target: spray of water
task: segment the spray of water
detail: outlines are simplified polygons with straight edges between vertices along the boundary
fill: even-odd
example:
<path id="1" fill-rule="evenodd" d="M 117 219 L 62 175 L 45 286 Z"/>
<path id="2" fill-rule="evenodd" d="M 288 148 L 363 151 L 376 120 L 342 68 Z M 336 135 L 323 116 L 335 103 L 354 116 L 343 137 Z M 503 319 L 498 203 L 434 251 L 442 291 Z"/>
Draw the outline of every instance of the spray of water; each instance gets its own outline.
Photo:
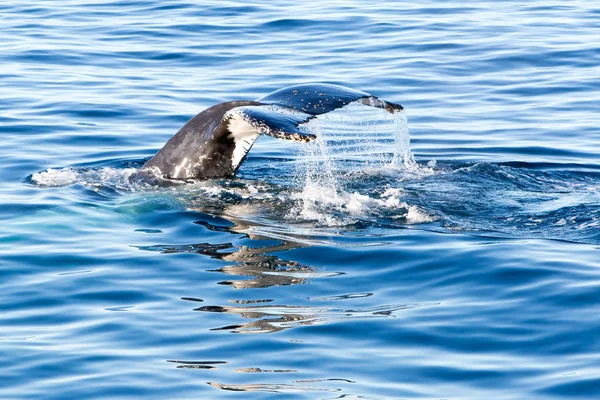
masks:
<path id="1" fill-rule="evenodd" d="M 410 149 L 410 137 L 406 115 L 402 112 L 393 113 L 393 129 L 392 131 L 394 139 L 394 154 L 389 167 L 396 169 L 403 169 L 408 172 L 416 173 L 423 172 L 417 163 Z"/>
<path id="2" fill-rule="evenodd" d="M 377 199 L 358 191 L 348 192 L 346 184 L 354 179 L 368 180 L 369 176 L 394 174 L 399 180 L 411 175 L 428 174 L 430 169 L 419 166 L 410 150 L 410 140 L 406 116 L 403 112 L 391 114 L 385 111 L 356 104 L 347 107 L 340 112 L 332 112 L 312 121 L 305 128 L 311 133 L 317 136 L 316 140 L 301 147 L 296 179 L 301 189 L 291 195 L 297 202 L 297 206 L 289 212 L 289 216 L 296 219 L 316 221 L 320 224 L 331 226 L 348 224 L 352 217 L 361 217 L 373 210 L 384 208 L 393 209 L 403 209 L 405 218 L 418 214 L 418 210 L 400 201 L 401 191 L 395 190 L 385 190 Z M 415 219 L 425 220 L 424 215 L 417 215 Z"/>
<path id="3" fill-rule="evenodd" d="M 297 205 L 300 209 L 292 209 L 289 218 L 298 216 L 304 219 L 315 220 L 329 226 L 340 224 L 345 224 L 345 221 L 338 221 L 328 212 L 324 212 L 323 207 L 338 209 L 344 204 L 344 200 L 339 191 L 339 181 L 336 168 L 329 154 L 327 145 L 322 135 L 317 135 L 317 138 L 313 144 L 301 147 L 302 155 L 297 172 L 296 181 L 303 182 L 303 188 L 301 192 L 292 194 L 292 198 L 298 201 Z"/>

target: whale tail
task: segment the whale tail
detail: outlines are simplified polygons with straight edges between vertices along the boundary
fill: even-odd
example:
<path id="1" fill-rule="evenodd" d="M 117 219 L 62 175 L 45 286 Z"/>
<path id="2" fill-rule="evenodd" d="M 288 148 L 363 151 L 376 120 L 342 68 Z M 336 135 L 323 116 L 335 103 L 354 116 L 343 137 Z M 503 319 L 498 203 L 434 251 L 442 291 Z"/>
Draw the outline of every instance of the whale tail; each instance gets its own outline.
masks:
<path id="1" fill-rule="evenodd" d="M 278 138 L 303 142 L 308 142 L 315 139 L 316 135 L 301 131 L 301 125 L 318 116 L 357 102 L 393 113 L 404 109 L 401 105 L 385 101 L 367 93 L 337 85 L 325 84 L 301 84 L 277 90 L 255 101 L 236 101 L 221 103 L 205 110 L 186 123 L 144 167 L 157 167 L 165 177 L 173 179 L 202 179 L 232 176 L 236 173 L 260 133 Z"/>

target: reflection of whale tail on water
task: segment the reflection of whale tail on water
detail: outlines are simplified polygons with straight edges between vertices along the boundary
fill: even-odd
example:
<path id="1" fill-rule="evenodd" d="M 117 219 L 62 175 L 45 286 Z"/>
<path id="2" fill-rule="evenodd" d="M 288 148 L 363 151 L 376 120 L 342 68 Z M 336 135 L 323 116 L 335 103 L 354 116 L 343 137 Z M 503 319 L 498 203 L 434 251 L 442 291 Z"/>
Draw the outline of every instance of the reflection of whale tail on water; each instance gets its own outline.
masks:
<path id="1" fill-rule="evenodd" d="M 277 240 L 277 244 L 257 247 L 235 246 L 231 243 L 203 243 L 167 245 L 160 244 L 148 246 L 136 246 L 141 250 L 161 252 L 165 254 L 188 253 L 198 254 L 232 263 L 218 269 L 209 271 L 222 273 L 231 276 L 237 276 L 243 278 L 222 281 L 218 284 L 231 286 L 236 289 L 263 288 L 273 286 L 284 286 L 308 283 L 308 279 L 336 276 L 343 273 L 337 272 L 320 272 L 316 268 L 290 260 L 285 260 L 273 254 L 308 246 L 300 241 L 294 241 L 291 236 L 286 239 Z M 257 225 L 231 217 L 227 217 L 235 224 L 231 226 L 218 225 L 204 221 L 197 221 L 196 223 L 214 231 L 225 231 L 235 234 L 245 234 L 250 240 L 271 239 L 251 232 Z"/>
<path id="2" fill-rule="evenodd" d="M 360 319 L 394 317 L 396 312 L 435 305 L 435 303 L 423 303 L 421 304 L 391 304 L 375 307 L 348 308 L 324 306 L 297 306 L 265 304 L 236 306 L 203 306 L 195 309 L 195 311 L 235 314 L 252 321 L 210 329 L 212 330 L 226 330 L 232 333 L 253 334 L 271 333 L 298 327 L 322 324 L 351 319 Z"/>
<path id="3" fill-rule="evenodd" d="M 310 246 L 299 237 L 297 241 L 292 239 L 293 235 L 288 235 L 286 239 L 273 239 L 259 232 L 260 225 L 228 216 L 233 225 L 226 226 L 205 220 L 195 222 L 210 230 L 235 234 L 244 234 L 249 240 L 275 240 L 279 243 L 255 247 L 235 246 L 231 243 L 212 244 L 206 243 L 175 245 L 138 246 L 139 250 L 158 251 L 166 254 L 183 253 L 193 253 L 232 263 L 221 268 L 209 271 L 242 278 L 240 279 L 217 282 L 238 289 L 251 289 L 302 284 L 308 284 L 312 279 L 336 277 L 344 274 L 343 272 L 321 271 L 314 267 L 305 265 L 295 261 L 283 259 L 274 254 Z M 389 304 L 370 307 L 359 307 L 351 308 L 311 305 L 293 305 L 271 304 L 272 299 L 255 299 L 230 301 L 238 305 L 211 305 L 194 308 L 195 311 L 215 313 L 237 314 L 252 321 L 215 328 L 211 330 L 225 330 L 234 333 L 254 334 L 278 332 L 286 329 L 350 319 L 393 317 L 396 312 L 430 305 L 432 304 Z M 372 293 L 353 294 L 319 298 L 308 298 L 309 301 L 327 301 L 369 297 Z M 186 297 L 181 299 L 197 303 L 204 300 Z"/>
<path id="4" fill-rule="evenodd" d="M 296 141 L 307 142 L 316 138 L 315 134 L 305 133 L 300 126 L 321 115 L 343 107 L 351 103 L 360 103 L 370 106 L 384 109 L 391 113 L 402 110 L 402 106 L 382 100 L 368 93 L 337 85 L 325 84 L 300 84 L 275 91 L 255 101 L 233 101 L 221 103 L 204 110 L 185 124 L 144 167 L 151 168 L 158 168 L 163 176 L 173 179 L 202 179 L 233 176 L 241 165 L 250 149 L 260 134 Z"/>
<path id="5" fill-rule="evenodd" d="M 166 254 L 181 253 L 195 253 L 234 263 L 215 270 L 209 271 L 222 273 L 233 276 L 248 277 L 254 277 L 251 279 L 227 280 L 218 284 L 229 285 L 237 289 L 246 288 L 261 288 L 273 286 L 285 286 L 306 283 L 307 279 L 325 275 L 316 271 L 312 267 L 303 265 L 293 261 L 284 260 L 275 255 L 268 253 L 278 252 L 300 247 L 297 243 L 284 243 L 279 245 L 255 248 L 243 246 L 236 248 L 231 243 L 219 244 L 200 243 L 181 245 L 165 245 L 139 246 L 139 250 L 158 251 Z M 340 273 L 328 273 L 327 276 L 336 275 Z"/>

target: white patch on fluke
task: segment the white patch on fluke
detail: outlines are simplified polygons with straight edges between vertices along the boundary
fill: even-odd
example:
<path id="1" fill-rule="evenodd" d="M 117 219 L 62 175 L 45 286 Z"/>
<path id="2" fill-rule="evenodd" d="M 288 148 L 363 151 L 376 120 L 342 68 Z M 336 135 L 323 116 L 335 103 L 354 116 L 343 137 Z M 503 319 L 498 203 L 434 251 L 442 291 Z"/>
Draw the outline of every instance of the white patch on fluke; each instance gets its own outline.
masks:
<path id="1" fill-rule="evenodd" d="M 232 156 L 232 167 L 234 171 L 237 169 L 241 162 L 249 151 L 260 134 L 259 130 L 254 126 L 250 124 L 238 110 L 232 109 L 225 114 L 225 118 L 229 120 L 229 131 L 232 133 L 228 136 L 234 140 L 234 148 Z"/>

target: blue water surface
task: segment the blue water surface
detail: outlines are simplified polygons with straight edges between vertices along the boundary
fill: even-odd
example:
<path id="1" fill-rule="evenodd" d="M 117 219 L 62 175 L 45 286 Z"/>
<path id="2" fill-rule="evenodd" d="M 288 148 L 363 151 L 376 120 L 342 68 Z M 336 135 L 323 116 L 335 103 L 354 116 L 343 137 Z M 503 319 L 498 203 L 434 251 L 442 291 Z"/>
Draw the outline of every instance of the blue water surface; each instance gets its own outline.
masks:
<path id="1" fill-rule="evenodd" d="M 0 3 L 0 399 L 211 398 L 272 399 L 592 399 L 600 397 L 600 8 L 592 1 L 502 1 L 341 2 L 129 1 L 37 1 Z M 191 116 L 220 101 L 258 98 L 281 87 L 304 82 L 326 82 L 353 87 L 404 105 L 406 120 L 349 108 L 310 127 L 325 139 L 310 146 L 260 137 L 236 178 L 166 185 L 135 179 L 136 172 Z"/>

